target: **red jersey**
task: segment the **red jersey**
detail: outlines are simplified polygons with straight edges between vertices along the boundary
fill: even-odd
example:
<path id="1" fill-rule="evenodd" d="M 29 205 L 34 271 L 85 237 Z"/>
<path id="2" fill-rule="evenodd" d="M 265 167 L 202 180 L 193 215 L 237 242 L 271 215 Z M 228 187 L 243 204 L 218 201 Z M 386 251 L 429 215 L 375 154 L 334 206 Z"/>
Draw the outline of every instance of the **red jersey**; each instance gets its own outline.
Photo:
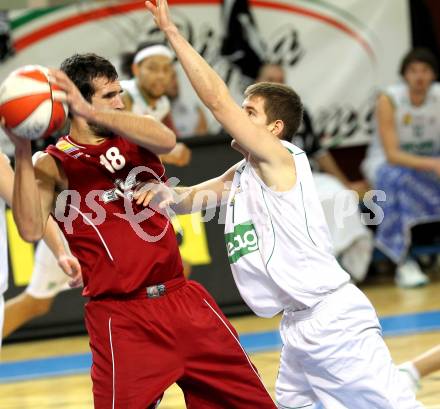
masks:
<path id="1" fill-rule="evenodd" d="M 46 149 L 48 153 L 59 160 L 68 180 L 68 190 L 59 195 L 55 212 L 55 219 L 64 233 L 70 248 L 81 264 L 84 284 L 83 296 L 90 296 L 127 294 L 147 286 L 159 284 L 174 278 L 181 277 L 183 269 L 177 241 L 169 218 L 148 207 L 139 206 L 131 201 L 132 189 L 141 182 L 153 179 L 166 180 L 164 168 L 156 155 L 120 137 L 112 137 L 98 145 L 86 145 L 77 143 L 69 136 L 64 136 Z M 59 199 L 64 195 L 68 196 L 66 203 Z"/>

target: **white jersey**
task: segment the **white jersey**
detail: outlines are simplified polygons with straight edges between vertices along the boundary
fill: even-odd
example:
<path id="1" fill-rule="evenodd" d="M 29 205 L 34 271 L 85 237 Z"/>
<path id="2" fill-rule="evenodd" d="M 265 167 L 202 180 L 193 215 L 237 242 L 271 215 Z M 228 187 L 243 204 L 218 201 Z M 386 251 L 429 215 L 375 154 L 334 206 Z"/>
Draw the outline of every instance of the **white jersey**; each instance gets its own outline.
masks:
<path id="1" fill-rule="evenodd" d="M 5 207 L 5 201 L 0 197 L 0 295 L 7 291 L 8 283 L 8 269 L 9 271 L 8 263 L 7 234 L 6 230 Z M 0 150 L 0 155 L 4 155 L 3 154 Z"/>
<path id="2" fill-rule="evenodd" d="M 235 173 L 228 201 L 225 230 L 225 236 L 229 261 L 236 284 L 244 300 L 257 315 L 268 317 L 273 316 L 282 310 L 295 311 L 313 307 L 327 295 L 349 281 L 349 276 L 340 266 L 332 253 L 331 238 L 315 188 L 312 174 L 306 154 L 296 146 L 283 141 L 284 146 L 294 155 L 297 177 L 295 185 L 291 190 L 284 192 L 276 192 L 267 187 L 257 174 L 249 162 L 243 161 Z"/>
<path id="3" fill-rule="evenodd" d="M 394 116 L 397 135 L 399 139 L 400 147 L 403 151 L 418 155 L 427 155 L 431 156 L 440 154 L 440 83 L 436 83 L 432 84 L 428 92 L 425 102 L 420 106 L 413 106 L 410 100 L 408 87 L 406 83 L 400 83 L 386 88 L 384 94 L 390 98 L 395 110 Z M 386 157 L 378 131 L 376 124 L 372 142 L 368 149 L 366 157 L 362 165 L 362 169 L 365 175 L 373 185 L 375 182 L 377 170 L 386 162 Z"/>
<path id="4" fill-rule="evenodd" d="M 195 136 L 195 132 L 199 123 L 199 113 L 198 106 L 191 102 L 187 102 L 178 97 L 171 104 L 171 110 L 172 120 L 178 136 L 180 138 L 191 137 Z"/>
<path id="5" fill-rule="evenodd" d="M 170 104 L 168 97 L 164 96 L 160 97 L 156 102 L 156 106 L 157 107 L 153 108 L 146 103 L 145 99 L 141 93 L 139 89 L 135 78 L 129 80 L 124 80 L 120 82 L 121 86 L 130 96 L 133 102 L 132 108 L 132 112 L 141 115 L 145 115 L 147 114 L 153 116 L 156 120 L 161 121 L 167 116 L 171 109 Z"/>

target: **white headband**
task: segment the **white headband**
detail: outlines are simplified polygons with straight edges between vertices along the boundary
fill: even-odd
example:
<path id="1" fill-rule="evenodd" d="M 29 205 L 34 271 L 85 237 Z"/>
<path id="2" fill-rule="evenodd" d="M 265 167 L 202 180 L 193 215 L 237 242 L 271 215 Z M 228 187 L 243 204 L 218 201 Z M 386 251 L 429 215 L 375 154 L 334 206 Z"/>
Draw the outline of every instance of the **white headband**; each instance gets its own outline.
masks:
<path id="1" fill-rule="evenodd" d="M 155 45 L 142 49 L 138 52 L 136 54 L 133 61 L 134 65 L 139 63 L 145 59 L 152 56 L 164 56 L 173 59 L 174 56 L 170 49 L 165 46 L 161 45 Z"/>

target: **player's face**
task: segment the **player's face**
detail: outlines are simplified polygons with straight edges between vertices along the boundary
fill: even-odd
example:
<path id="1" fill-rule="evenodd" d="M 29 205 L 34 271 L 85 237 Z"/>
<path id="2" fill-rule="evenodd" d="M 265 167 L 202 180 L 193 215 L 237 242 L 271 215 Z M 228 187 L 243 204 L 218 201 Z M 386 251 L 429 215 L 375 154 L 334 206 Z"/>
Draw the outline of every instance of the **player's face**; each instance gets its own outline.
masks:
<path id="1" fill-rule="evenodd" d="M 242 106 L 249 118 L 254 124 L 264 126 L 269 129 L 269 125 L 267 123 L 267 117 L 264 108 L 264 103 L 265 101 L 263 97 L 259 96 L 254 96 L 244 99 Z"/>
<path id="2" fill-rule="evenodd" d="M 91 99 L 91 103 L 93 107 L 99 109 L 124 110 L 124 104 L 121 97 L 123 91 L 120 85 L 119 81 L 109 81 L 108 78 L 100 77 L 93 80 L 93 84 L 95 92 Z M 91 123 L 87 123 L 90 129 L 96 136 L 106 136 L 108 137 L 113 136 L 113 133 L 107 129 L 101 126 Z"/>
<path id="3" fill-rule="evenodd" d="M 428 90 L 431 84 L 435 79 L 435 75 L 430 65 L 422 62 L 414 62 L 409 64 L 404 73 L 404 78 L 408 84 L 410 91 L 418 93 L 426 93 Z"/>
<path id="4" fill-rule="evenodd" d="M 133 72 L 141 89 L 149 96 L 156 99 L 164 95 L 170 82 L 172 73 L 172 62 L 170 58 L 160 55 L 152 56 L 145 59 L 138 64 L 133 66 Z"/>
<path id="5" fill-rule="evenodd" d="M 100 109 L 105 109 L 124 110 L 124 104 L 121 95 L 123 91 L 118 80 L 110 81 L 106 78 L 102 77 L 99 77 L 93 80 L 93 85 L 95 92 L 91 99 L 91 103 L 95 108 Z"/>

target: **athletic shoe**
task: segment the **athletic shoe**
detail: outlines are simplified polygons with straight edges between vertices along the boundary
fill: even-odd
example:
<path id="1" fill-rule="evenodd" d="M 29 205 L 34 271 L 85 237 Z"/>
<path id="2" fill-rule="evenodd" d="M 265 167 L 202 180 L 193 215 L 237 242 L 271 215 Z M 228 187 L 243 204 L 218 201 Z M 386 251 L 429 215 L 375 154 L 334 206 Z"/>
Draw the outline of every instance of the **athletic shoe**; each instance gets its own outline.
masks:
<path id="1" fill-rule="evenodd" d="M 403 264 L 397 267 L 396 272 L 395 281 L 398 286 L 404 288 L 412 288 L 426 285 L 430 281 L 427 275 L 423 273 L 418 264 L 413 260 L 409 259 Z"/>

